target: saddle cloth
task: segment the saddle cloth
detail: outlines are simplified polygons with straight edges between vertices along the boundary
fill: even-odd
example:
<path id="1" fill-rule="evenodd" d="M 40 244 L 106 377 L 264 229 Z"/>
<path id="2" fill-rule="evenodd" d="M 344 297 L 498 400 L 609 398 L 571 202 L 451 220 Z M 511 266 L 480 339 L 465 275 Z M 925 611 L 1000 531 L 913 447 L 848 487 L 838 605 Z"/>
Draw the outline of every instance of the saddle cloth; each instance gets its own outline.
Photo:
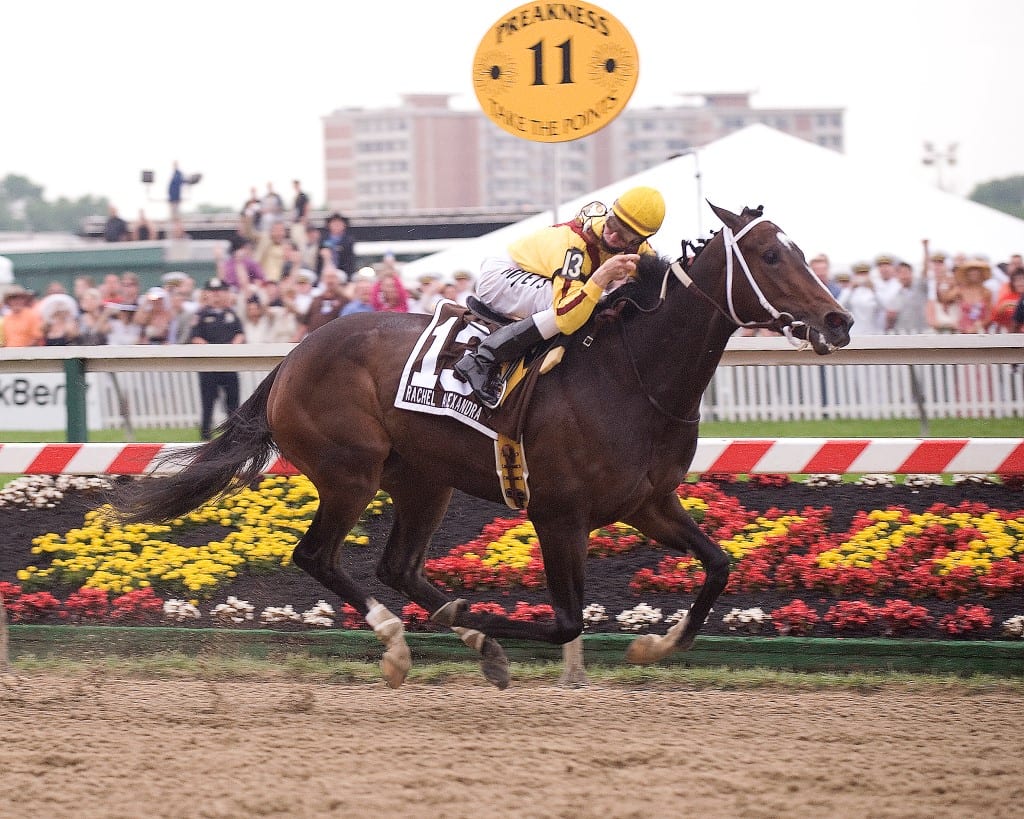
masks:
<path id="1" fill-rule="evenodd" d="M 504 501 L 511 509 L 525 509 L 529 501 L 528 469 L 522 444 L 522 435 L 528 402 L 539 374 L 557 363 L 558 356 L 546 367 L 548 357 L 539 356 L 529 364 L 521 360 L 504 365 L 505 389 L 498 407 L 492 411 L 481 404 L 468 384 L 457 379 L 451 367 L 471 348 L 478 344 L 498 325 L 482 319 L 451 300 L 440 300 L 430 322 L 415 344 L 404 366 L 394 404 L 396 408 L 450 417 L 494 439 L 495 467 Z"/>
<path id="2" fill-rule="evenodd" d="M 500 433 L 516 441 L 521 438 L 527 402 L 541 369 L 539 359 L 527 364 L 521 360 L 504 365 L 506 387 L 499 406 L 493 410 L 484 407 L 475 396 L 469 384 L 457 379 L 452 366 L 486 337 L 497 326 L 480 318 L 464 307 L 449 300 L 440 300 L 428 325 L 414 346 L 403 370 L 394 404 L 396 408 L 451 417 L 496 440 Z"/>

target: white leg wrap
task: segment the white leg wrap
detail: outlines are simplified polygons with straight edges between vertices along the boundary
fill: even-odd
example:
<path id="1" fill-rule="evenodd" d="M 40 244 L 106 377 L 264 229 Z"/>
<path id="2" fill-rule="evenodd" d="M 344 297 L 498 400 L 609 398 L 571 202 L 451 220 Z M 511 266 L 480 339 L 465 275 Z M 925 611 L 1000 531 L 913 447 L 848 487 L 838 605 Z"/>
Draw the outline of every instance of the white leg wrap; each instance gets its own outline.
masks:
<path id="1" fill-rule="evenodd" d="M 452 627 L 452 631 L 456 633 L 465 644 L 476 651 L 480 653 L 486 639 L 486 635 L 477 630 L 463 627 Z"/>
<path id="2" fill-rule="evenodd" d="M 379 640 L 384 643 L 388 643 L 393 636 L 403 630 L 402 621 L 394 615 L 382 604 L 371 598 L 367 601 L 369 608 L 365 620 L 373 629 Z"/>

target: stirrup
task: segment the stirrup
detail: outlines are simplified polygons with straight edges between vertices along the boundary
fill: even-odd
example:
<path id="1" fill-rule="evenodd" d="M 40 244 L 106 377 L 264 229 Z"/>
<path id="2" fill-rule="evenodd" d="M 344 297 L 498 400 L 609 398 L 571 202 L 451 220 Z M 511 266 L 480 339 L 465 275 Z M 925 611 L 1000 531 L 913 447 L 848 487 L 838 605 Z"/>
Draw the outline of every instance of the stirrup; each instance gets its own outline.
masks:
<path id="1" fill-rule="evenodd" d="M 474 388 L 474 393 L 482 405 L 487 408 L 492 410 L 497 408 L 503 396 L 505 384 L 498 376 L 492 376 L 484 387 L 478 389 Z M 493 394 L 489 392 L 484 391 L 492 385 L 497 388 Z"/>

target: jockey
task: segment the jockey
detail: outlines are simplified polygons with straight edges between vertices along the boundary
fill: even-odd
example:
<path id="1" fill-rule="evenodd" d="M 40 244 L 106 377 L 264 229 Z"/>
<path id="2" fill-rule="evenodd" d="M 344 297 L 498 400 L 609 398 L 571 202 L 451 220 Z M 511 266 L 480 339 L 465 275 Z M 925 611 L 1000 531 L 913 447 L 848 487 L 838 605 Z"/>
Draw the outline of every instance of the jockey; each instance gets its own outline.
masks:
<path id="1" fill-rule="evenodd" d="M 642 185 L 625 191 L 608 209 L 598 201 L 585 206 L 573 221 L 543 228 L 509 245 L 506 257 L 484 259 L 477 285 L 477 296 L 491 307 L 521 319 L 492 332 L 474 351 L 469 351 L 453 368 L 458 379 L 469 383 L 483 405 L 494 409 L 500 398 L 499 364 L 515 359 L 539 342 L 561 334 L 570 335 L 587 322 L 605 291 L 634 274 L 641 253 L 655 253 L 646 241 L 661 228 L 665 213 L 665 202 L 659 191 Z"/>

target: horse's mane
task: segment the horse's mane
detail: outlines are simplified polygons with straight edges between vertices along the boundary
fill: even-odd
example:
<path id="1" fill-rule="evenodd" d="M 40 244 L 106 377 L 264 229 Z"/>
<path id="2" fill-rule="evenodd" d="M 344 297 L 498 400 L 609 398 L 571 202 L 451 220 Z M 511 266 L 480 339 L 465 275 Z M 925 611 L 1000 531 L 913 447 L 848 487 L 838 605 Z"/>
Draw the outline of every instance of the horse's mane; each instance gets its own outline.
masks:
<path id="1" fill-rule="evenodd" d="M 658 307 L 662 288 L 668 268 L 673 262 L 671 258 L 652 254 L 644 254 L 640 258 L 637 268 L 637 275 L 604 297 L 595 314 L 598 325 L 603 325 L 620 316 L 626 317 L 652 311 Z M 684 240 L 682 259 L 686 270 L 704 248 L 706 241 L 697 245 Z M 674 275 L 669 275 L 669 289 L 674 288 L 679 283 Z"/>
<path id="2" fill-rule="evenodd" d="M 607 295 L 602 302 L 602 308 L 615 311 L 616 315 L 620 314 L 628 305 L 642 312 L 652 309 L 657 305 L 664 276 L 672 260 L 655 254 L 644 254 L 640 258 L 637 268 L 637 275 Z"/>

